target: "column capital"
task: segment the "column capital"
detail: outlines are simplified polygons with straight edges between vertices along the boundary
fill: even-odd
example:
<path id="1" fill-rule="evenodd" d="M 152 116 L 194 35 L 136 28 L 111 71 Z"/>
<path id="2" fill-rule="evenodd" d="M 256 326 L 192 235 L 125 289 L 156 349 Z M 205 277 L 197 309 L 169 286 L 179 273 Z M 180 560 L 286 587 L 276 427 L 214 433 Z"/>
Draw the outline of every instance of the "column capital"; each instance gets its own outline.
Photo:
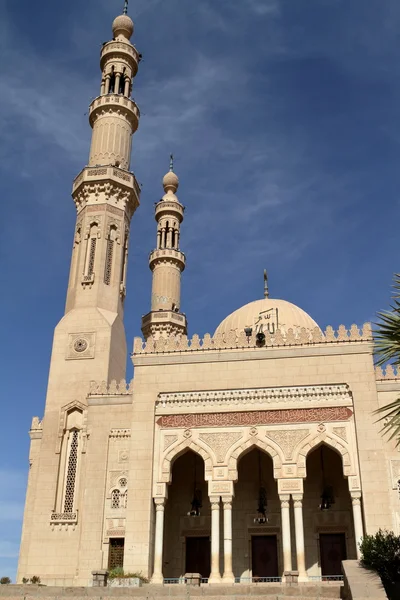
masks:
<path id="1" fill-rule="evenodd" d="M 293 494 L 292 497 L 294 503 L 294 507 L 302 507 L 303 499 L 303 494 Z"/>
<path id="2" fill-rule="evenodd" d="M 280 500 L 281 504 L 281 507 L 289 507 L 290 505 L 290 494 L 286 494 L 282 495 L 279 495 Z"/>
<path id="3" fill-rule="evenodd" d="M 165 497 L 163 498 L 154 498 L 154 500 L 156 511 L 164 511 L 165 506 L 166 502 L 166 498 Z"/>
<path id="4" fill-rule="evenodd" d="M 223 496 L 222 499 L 223 507 L 226 508 L 232 508 L 232 506 L 233 496 Z"/>
<path id="5" fill-rule="evenodd" d="M 220 497 L 218 496 L 210 496 L 209 498 L 212 510 L 219 510 L 220 506 Z"/>
<path id="6" fill-rule="evenodd" d="M 361 503 L 361 492 L 351 492 L 351 497 L 353 506 L 354 505 L 360 505 Z"/>

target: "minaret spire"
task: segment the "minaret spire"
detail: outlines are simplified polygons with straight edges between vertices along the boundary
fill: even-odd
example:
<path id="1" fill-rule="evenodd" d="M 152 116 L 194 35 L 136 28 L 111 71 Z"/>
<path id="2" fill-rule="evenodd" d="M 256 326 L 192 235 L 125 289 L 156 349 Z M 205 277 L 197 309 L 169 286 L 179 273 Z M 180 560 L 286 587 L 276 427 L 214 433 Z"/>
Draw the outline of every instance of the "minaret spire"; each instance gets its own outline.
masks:
<path id="1" fill-rule="evenodd" d="M 184 215 L 184 207 L 179 201 L 176 194 L 179 184 L 179 180 L 173 169 L 173 155 L 170 154 L 170 169 L 163 179 L 164 195 L 155 208 L 155 218 L 157 222 L 157 240 L 156 247 L 151 253 L 149 259 L 149 265 L 153 274 L 152 287 L 151 311 L 142 318 L 142 332 L 146 339 L 152 336 L 156 338 L 173 334 L 187 334 L 186 316 L 180 310 L 180 296 L 181 274 L 185 267 L 185 256 L 180 249 L 180 228 Z"/>
<path id="2" fill-rule="evenodd" d="M 269 297 L 268 278 L 267 271 L 268 270 L 264 269 L 264 297 L 267 298 Z"/>
<path id="3" fill-rule="evenodd" d="M 124 5 L 123 14 L 126 15 L 127 15 L 128 11 L 128 0 L 126 0 L 124 1 Z"/>

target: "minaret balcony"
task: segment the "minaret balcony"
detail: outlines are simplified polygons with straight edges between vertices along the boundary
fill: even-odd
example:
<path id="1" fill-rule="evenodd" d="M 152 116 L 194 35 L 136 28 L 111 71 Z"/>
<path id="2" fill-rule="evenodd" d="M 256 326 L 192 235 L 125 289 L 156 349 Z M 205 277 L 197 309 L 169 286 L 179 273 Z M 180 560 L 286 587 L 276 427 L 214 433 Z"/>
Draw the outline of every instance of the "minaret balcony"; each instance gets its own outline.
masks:
<path id="1" fill-rule="evenodd" d="M 92 128 L 97 117 L 106 112 L 123 114 L 130 124 L 132 128 L 132 134 L 136 131 L 138 127 L 140 115 L 140 110 L 133 100 L 121 94 L 110 94 L 99 96 L 92 101 L 89 107 L 89 121 Z"/>
<path id="2" fill-rule="evenodd" d="M 183 221 L 185 207 L 183 205 L 176 201 L 161 200 L 157 204 L 155 208 L 155 218 L 157 222 L 160 217 L 166 214 L 174 216 L 178 219 L 180 223 Z"/>
<path id="3" fill-rule="evenodd" d="M 153 269 L 156 263 L 169 262 L 173 262 L 177 264 L 181 271 L 185 270 L 186 262 L 186 258 L 183 252 L 175 249 L 169 248 L 163 249 L 157 249 L 152 251 L 149 256 L 149 263 L 150 269 Z"/>
<path id="4" fill-rule="evenodd" d="M 72 195 L 76 204 L 78 209 L 81 208 L 83 197 L 87 198 L 85 191 L 97 188 L 107 187 L 111 193 L 113 188 L 116 188 L 125 194 L 129 195 L 130 199 L 134 206 L 134 210 L 139 205 L 140 195 L 140 187 L 133 173 L 124 170 L 112 165 L 107 166 L 103 165 L 86 167 L 78 174 L 73 183 Z"/>
<path id="5" fill-rule="evenodd" d="M 100 62 L 101 70 L 103 71 L 106 63 L 114 59 L 117 61 L 123 60 L 128 61 L 132 69 L 132 75 L 134 78 L 137 73 L 139 63 L 141 58 L 139 53 L 135 47 L 132 44 L 120 41 L 109 41 L 103 45 L 100 57 Z"/>

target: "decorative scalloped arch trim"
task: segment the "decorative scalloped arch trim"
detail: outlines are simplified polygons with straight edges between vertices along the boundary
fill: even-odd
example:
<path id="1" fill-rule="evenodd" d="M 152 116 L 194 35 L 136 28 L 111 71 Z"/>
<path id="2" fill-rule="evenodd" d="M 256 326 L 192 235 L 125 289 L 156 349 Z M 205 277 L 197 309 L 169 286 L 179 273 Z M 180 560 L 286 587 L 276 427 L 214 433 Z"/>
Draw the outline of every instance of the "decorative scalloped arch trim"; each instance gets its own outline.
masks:
<path id="1" fill-rule="evenodd" d="M 86 435 L 87 425 L 87 406 L 76 400 L 65 405 L 60 408 L 58 435 L 57 446 L 56 453 L 60 453 L 61 449 L 61 444 L 67 422 L 68 413 L 75 409 L 82 412 L 83 422 L 82 430 Z"/>
<path id="2" fill-rule="evenodd" d="M 204 475 L 206 481 L 207 481 L 212 479 L 212 466 L 213 462 L 210 454 L 206 446 L 200 445 L 195 441 L 190 438 L 184 440 L 170 448 L 166 455 L 162 461 L 162 469 L 160 481 L 170 484 L 172 481 L 172 467 L 175 461 L 187 451 L 191 450 L 199 455 L 203 458 L 205 467 Z"/>
<path id="3" fill-rule="evenodd" d="M 295 460 L 297 463 L 298 467 L 302 467 L 306 468 L 306 459 L 308 455 L 320 445 L 324 444 L 333 450 L 341 456 L 343 468 L 343 473 L 345 477 L 352 475 L 356 475 L 351 459 L 351 455 L 347 445 L 344 441 L 340 442 L 336 439 L 335 439 L 325 432 L 317 435 L 311 440 L 305 440 L 300 445 L 296 453 Z"/>
<path id="4" fill-rule="evenodd" d="M 235 481 L 238 479 L 238 470 L 237 466 L 239 461 L 242 456 L 254 448 L 258 448 L 266 452 L 271 458 L 273 462 L 274 472 L 274 476 L 277 480 L 277 472 L 282 468 L 282 458 L 280 449 L 272 443 L 268 443 L 263 440 L 252 438 L 240 444 L 228 455 L 228 468 L 230 472 L 236 472 Z"/>

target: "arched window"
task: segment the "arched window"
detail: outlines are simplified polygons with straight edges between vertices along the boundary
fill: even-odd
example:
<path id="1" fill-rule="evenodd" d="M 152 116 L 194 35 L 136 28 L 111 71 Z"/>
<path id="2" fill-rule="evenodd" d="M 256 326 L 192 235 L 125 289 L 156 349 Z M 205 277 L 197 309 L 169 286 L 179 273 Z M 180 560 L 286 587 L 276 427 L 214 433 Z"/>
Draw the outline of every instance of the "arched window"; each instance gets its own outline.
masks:
<path id="1" fill-rule="evenodd" d="M 126 281 L 127 261 L 128 255 L 129 233 L 129 229 L 125 227 L 124 244 L 122 251 L 123 252 L 121 264 L 120 290 L 120 294 L 123 300 L 126 292 Z"/>
<path id="2" fill-rule="evenodd" d="M 110 285 L 111 281 L 112 270 L 114 247 L 117 231 L 116 226 L 112 225 L 110 228 L 109 235 L 107 241 L 106 257 L 105 261 L 104 282 L 106 285 Z"/>
<path id="3" fill-rule="evenodd" d="M 93 280 L 94 274 L 95 257 L 98 232 L 98 223 L 92 223 L 89 234 L 87 242 L 87 246 L 85 266 L 84 275 L 84 281 L 88 282 Z"/>
<path id="4" fill-rule="evenodd" d="M 117 489 L 116 489 L 112 491 L 111 496 L 111 508 L 115 509 L 120 508 L 120 491 Z"/>
<path id="5" fill-rule="evenodd" d="M 67 466 L 64 499 L 64 504 L 63 508 L 65 513 L 70 513 L 74 512 L 77 465 L 78 459 L 78 451 L 79 435 L 78 430 L 71 430 L 68 451 Z"/>
<path id="6" fill-rule="evenodd" d="M 116 76 L 115 73 L 114 66 L 112 66 L 111 71 L 110 82 L 109 89 L 109 93 L 114 93 L 115 91 Z"/>
<path id="7" fill-rule="evenodd" d="M 124 67 L 121 77 L 120 77 L 118 94 L 124 94 L 125 82 L 126 72 L 126 68 Z"/>

